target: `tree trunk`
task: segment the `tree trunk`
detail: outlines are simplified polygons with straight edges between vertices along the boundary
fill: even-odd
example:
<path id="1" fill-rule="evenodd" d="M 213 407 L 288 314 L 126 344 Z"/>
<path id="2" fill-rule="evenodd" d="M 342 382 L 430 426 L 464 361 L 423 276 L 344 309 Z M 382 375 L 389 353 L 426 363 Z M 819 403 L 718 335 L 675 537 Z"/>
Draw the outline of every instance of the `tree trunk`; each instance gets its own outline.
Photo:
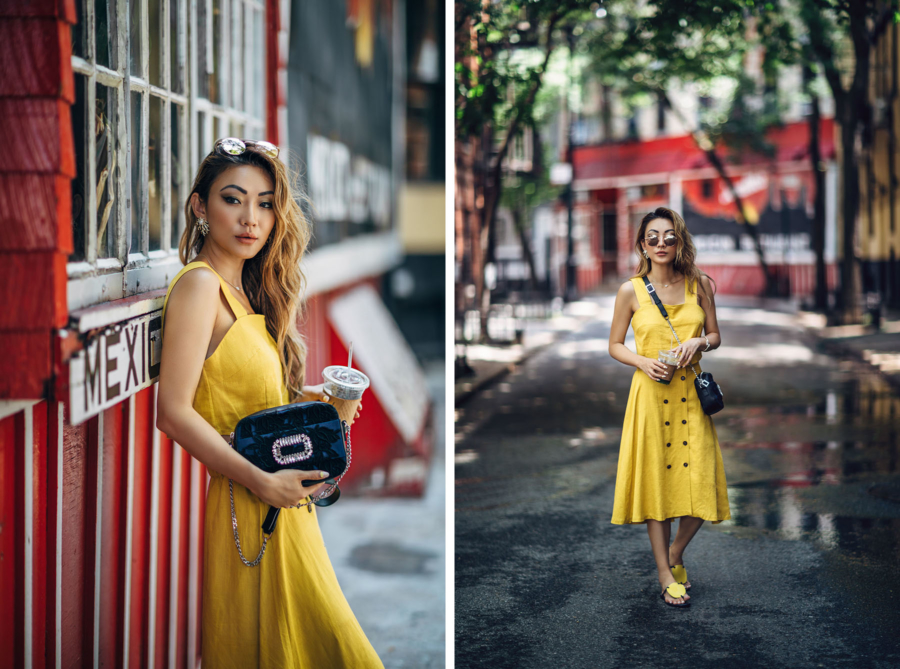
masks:
<path id="1" fill-rule="evenodd" d="M 818 96 L 807 87 L 811 98 L 812 112 L 808 118 L 809 128 L 809 149 L 811 165 L 814 178 L 814 214 L 812 224 L 812 244 L 815 257 L 815 282 L 814 305 L 816 311 L 825 312 L 828 308 L 828 296 L 827 275 L 824 254 L 826 221 L 825 216 L 825 171 L 821 169 L 820 132 L 820 109 Z M 811 81 L 811 77 L 806 80 L 808 85 Z"/>
<path id="2" fill-rule="evenodd" d="M 853 111 L 852 104 L 847 104 L 841 121 L 843 194 L 842 203 L 843 230 L 840 301 L 840 309 L 842 313 L 842 319 L 845 324 L 857 323 L 861 321 L 861 284 L 856 255 L 856 227 L 860 196 L 858 167 L 855 148 L 855 138 L 858 121 L 856 113 Z"/>
<path id="3" fill-rule="evenodd" d="M 513 217 L 514 225 L 518 235 L 522 250 L 529 272 L 529 284 L 532 291 L 537 291 L 538 287 L 538 281 L 536 273 L 534 257 L 527 236 L 527 231 L 523 221 L 524 217 L 524 211 L 518 207 L 513 207 L 511 211 Z"/>

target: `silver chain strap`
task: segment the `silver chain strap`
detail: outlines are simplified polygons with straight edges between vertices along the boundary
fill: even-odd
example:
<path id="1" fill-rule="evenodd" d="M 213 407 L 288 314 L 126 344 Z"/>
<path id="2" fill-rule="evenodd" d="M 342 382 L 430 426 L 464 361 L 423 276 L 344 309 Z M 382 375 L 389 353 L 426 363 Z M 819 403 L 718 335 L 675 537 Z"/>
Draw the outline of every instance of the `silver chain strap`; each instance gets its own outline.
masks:
<path id="1" fill-rule="evenodd" d="M 233 480 L 229 478 L 229 488 L 231 508 L 231 515 L 233 532 L 236 548 L 243 563 L 249 567 L 258 566 L 265 552 L 268 541 L 272 534 L 264 534 L 262 545 L 256 559 L 251 562 L 243 554 L 240 542 L 234 503 Z M 319 495 L 306 497 L 307 501 L 290 508 L 300 508 L 307 506 L 310 513 L 313 512 L 310 505 L 331 495 L 349 469 L 352 461 L 352 453 L 350 433 L 350 427 L 346 421 L 341 421 L 346 437 L 347 466 L 344 471 L 326 491 Z"/>

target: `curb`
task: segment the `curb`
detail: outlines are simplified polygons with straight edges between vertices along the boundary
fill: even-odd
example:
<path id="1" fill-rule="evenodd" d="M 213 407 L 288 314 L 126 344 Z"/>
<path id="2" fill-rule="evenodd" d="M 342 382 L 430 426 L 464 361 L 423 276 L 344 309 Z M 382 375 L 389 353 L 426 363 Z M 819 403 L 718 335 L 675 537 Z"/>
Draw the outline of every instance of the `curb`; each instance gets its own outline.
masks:
<path id="1" fill-rule="evenodd" d="M 553 345 L 559 336 L 554 336 L 552 340 L 546 343 L 534 347 L 524 352 L 518 360 L 509 363 L 499 368 L 493 372 L 475 381 L 469 389 L 454 396 L 454 404 L 457 408 L 462 405 L 478 392 L 493 383 L 504 377 L 537 353 Z"/>
<path id="2" fill-rule="evenodd" d="M 830 354 L 838 354 L 850 358 L 868 367 L 886 381 L 893 390 L 900 392 L 900 374 L 890 374 L 885 372 L 878 366 L 863 357 L 862 353 L 848 346 L 844 345 L 840 342 L 840 338 L 831 338 L 823 336 L 820 329 L 814 326 L 804 324 L 803 327 L 805 331 L 813 336 L 821 347 Z"/>

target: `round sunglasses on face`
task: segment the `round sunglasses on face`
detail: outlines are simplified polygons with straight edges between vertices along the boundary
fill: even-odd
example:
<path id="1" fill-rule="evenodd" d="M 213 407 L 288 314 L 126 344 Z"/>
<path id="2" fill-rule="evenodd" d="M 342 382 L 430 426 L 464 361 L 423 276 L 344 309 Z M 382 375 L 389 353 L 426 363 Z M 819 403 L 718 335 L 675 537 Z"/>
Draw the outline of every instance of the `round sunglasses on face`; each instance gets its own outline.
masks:
<path id="1" fill-rule="evenodd" d="M 667 234 L 663 239 L 665 246 L 674 246 L 677 242 L 677 237 L 673 234 Z M 644 238 L 649 246 L 656 247 L 659 241 L 659 235 L 652 235 Z"/>
<path id="2" fill-rule="evenodd" d="M 278 157 L 279 153 L 279 148 L 270 142 L 257 140 L 241 139 L 230 137 L 217 140 L 214 147 L 214 150 L 230 155 L 242 155 L 247 149 L 258 151 L 274 159 Z"/>

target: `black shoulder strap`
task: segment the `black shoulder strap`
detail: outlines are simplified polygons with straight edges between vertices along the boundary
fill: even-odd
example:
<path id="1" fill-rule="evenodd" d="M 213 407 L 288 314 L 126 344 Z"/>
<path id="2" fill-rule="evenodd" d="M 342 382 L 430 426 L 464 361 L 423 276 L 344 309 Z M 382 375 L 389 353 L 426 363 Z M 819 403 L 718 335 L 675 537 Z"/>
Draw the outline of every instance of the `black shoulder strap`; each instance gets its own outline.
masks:
<path id="1" fill-rule="evenodd" d="M 656 293 L 655 289 L 646 276 L 642 277 L 642 278 L 646 288 L 650 296 L 653 300 L 664 318 L 668 319 L 668 315 L 666 310 L 664 306 Z"/>

